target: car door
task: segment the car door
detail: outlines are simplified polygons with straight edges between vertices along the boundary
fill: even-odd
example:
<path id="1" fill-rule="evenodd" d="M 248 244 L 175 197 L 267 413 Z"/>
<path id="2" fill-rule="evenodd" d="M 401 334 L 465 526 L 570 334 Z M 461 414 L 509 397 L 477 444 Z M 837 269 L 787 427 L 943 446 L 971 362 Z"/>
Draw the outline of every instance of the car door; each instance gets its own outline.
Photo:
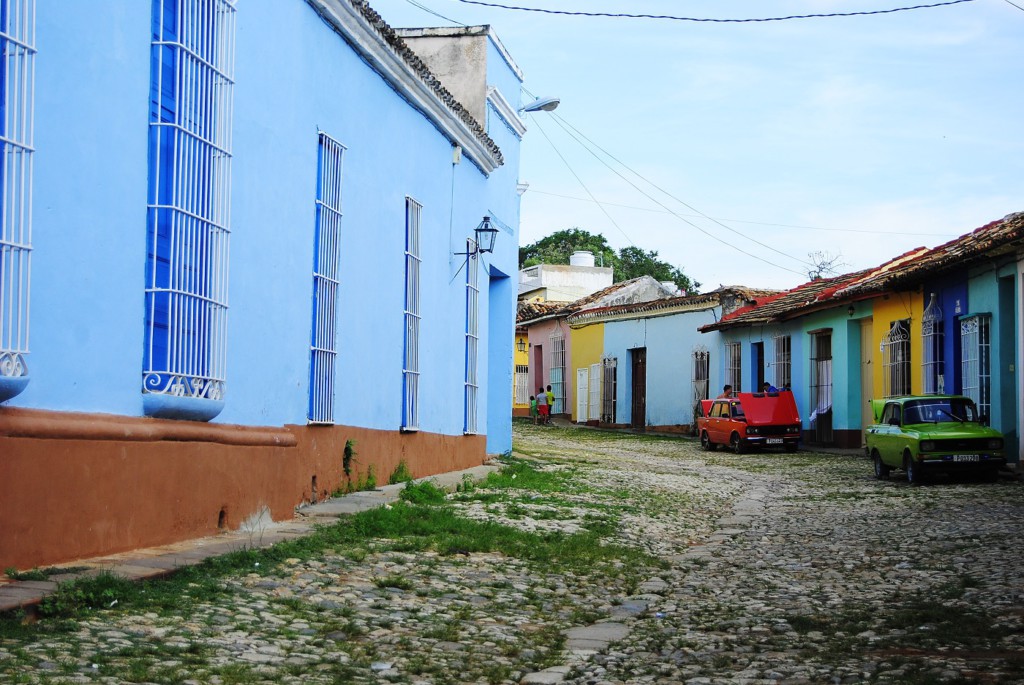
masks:
<path id="1" fill-rule="evenodd" d="M 875 426 L 875 445 L 885 462 L 891 464 L 899 464 L 901 461 L 899 437 L 901 433 L 902 406 L 894 401 L 886 404 L 882 416 L 881 423 Z"/>
<path id="2" fill-rule="evenodd" d="M 728 421 L 728 407 L 726 402 L 716 401 L 713 405 L 709 422 L 709 438 L 712 442 L 719 443 L 723 442 L 722 434 Z"/>

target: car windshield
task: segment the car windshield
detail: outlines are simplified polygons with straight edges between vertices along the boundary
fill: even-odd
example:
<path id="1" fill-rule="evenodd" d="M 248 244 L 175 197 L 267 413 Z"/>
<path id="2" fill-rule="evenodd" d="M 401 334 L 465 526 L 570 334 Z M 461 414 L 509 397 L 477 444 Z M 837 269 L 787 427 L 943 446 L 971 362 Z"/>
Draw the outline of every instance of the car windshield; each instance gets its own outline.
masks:
<path id="1" fill-rule="evenodd" d="M 904 424 L 926 423 L 969 422 L 976 422 L 978 418 L 974 404 L 965 398 L 935 398 L 910 402 L 904 404 Z"/>

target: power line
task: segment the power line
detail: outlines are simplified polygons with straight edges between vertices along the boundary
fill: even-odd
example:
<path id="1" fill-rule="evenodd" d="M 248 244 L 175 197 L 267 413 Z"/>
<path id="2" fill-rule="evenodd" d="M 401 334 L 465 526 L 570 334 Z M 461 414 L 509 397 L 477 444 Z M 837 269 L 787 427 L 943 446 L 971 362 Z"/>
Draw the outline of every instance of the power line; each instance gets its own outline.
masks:
<path id="1" fill-rule="evenodd" d="M 405 0 L 410 4 L 432 15 L 440 18 L 457 25 L 462 26 L 466 26 L 466 24 L 450 18 L 439 13 L 414 0 Z"/>
<path id="2" fill-rule="evenodd" d="M 1022 11 L 1024 11 L 1024 7 L 1020 7 L 1022 6 L 1016 4 L 1010 0 L 1003 0 L 1006 2 L 1016 8 Z"/>
<path id="3" fill-rule="evenodd" d="M 885 235 L 898 235 L 932 237 L 956 237 L 957 234 L 890 231 L 859 229 L 832 228 L 757 221 L 719 218 L 715 220 L 764 226 L 808 230 Z M 673 215 L 669 210 L 607 202 L 601 202 L 606 206 L 616 207 L 648 212 Z M 548 192 L 535 189 L 531 186 L 529 193 L 538 194 L 584 202 L 593 202 L 590 199 Z M 697 213 L 690 215 L 682 215 L 693 217 L 704 217 Z"/>
<path id="4" fill-rule="evenodd" d="M 775 17 L 738 19 L 700 18 L 669 15 L 587 12 L 568 11 L 507 5 L 476 0 L 457 0 L 462 3 L 502 9 L 569 16 L 665 20 L 710 23 L 739 23 L 772 22 L 801 19 L 828 18 L 877 15 L 940 7 L 976 1 L 974 0 L 949 0 L 945 2 L 901 7 L 882 10 L 837 13 L 794 15 Z"/>

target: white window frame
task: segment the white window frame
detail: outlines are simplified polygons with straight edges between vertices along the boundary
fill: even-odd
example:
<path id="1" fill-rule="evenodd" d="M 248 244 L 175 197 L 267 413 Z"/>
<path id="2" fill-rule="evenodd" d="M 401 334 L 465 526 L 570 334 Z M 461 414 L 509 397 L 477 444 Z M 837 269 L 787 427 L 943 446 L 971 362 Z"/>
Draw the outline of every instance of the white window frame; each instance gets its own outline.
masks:
<path id="1" fill-rule="evenodd" d="M 775 381 L 774 385 L 780 390 L 787 387 L 791 388 L 792 378 L 792 341 L 790 335 L 780 335 L 773 336 L 774 364 L 775 372 Z"/>
<path id="2" fill-rule="evenodd" d="M 725 344 L 726 358 L 726 374 L 725 385 L 732 385 L 732 392 L 737 393 L 742 391 L 742 344 L 739 342 L 730 342 Z"/>
<path id="3" fill-rule="evenodd" d="M 479 259 L 476 240 L 467 239 L 466 315 L 465 348 L 465 409 L 464 434 L 476 434 L 478 430 L 478 393 L 479 389 L 478 374 L 479 326 Z"/>
<path id="4" fill-rule="evenodd" d="M 310 353 L 310 377 L 308 419 L 309 423 L 330 424 L 335 422 L 335 364 L 337 356 L 337 301 L 338 297 L 343 166 L 345 146 L 321 131 L 318 135 L 318 173 L 319 181 L 316 194 L 316 216 L 314 242 L 312 331 Z"/>
<path id="5" fill-rule="evenodd" d="M 701 400 L 710 399 L 710 352 L 706 346 L 701 345 L 693 348 L 691 354 L 691 381 L 692 393 L 691 416 L 696 417 L 699 411 Z"/>
<path id="6" fill-rule="evenodd" d="M 152 43 L 157 96 L 173 91 L 173 98 L 160 99 L 157 116 L 151 119 L 149 226 L 150 255 L 146 287 L 147 327 L 142 392 L 210 400 L 223 400 L 226 386 L 228 287 L 230 220 L 235 18 L 235 0 L 175 0 L 177 33 L 171 41 L 164 37 L 164 0 L 154 7 L 160 26 Z M 169 90 L 161 80 L 170 73 L 176 81 Z M 163 108 L 173 105 L 173 118 L 164 120 Z M 163 343 L 166 328 L 166 350 L 153 344 L 157 340 Z"/>
<path id="7" fill-rule="evenodd" d="M 566 346 L 565 336 L 559 329 L 549 335 L 549 380 L 555 400 L 550 410 L 552 415 L 565 413 L 564 405 L 565 399 Z"/>
<path id="8" fill-rule="evenodd" d="M 607 357 L 602 360 L 602 397 L 601 422 L 611 424 L 616 423 L 617 399 L 617 357 Z"/>
<path id="9" fill-rule="evenodd" d="M 960 319 L 960 326 L 962 362 L 962 378 L 963 394 L 973 400 L 980 414 L 991 416 L 991 314 L 977 314 Z"/>
<path id="10" fill-rule="evenodd" d="M 423 205 L 407 195 L 405 202 L 405 289 L 404 316 L 403 406 L 401 430 L 411 432 L 419 430 L 418 391 L 420 371 L 420 327 L 421 323 L 420 302 L 420 272 L 421 268 L 420 245 L 420 228 Z"/>
<path id="11" fill-rule="evenodd" d="M 521 406 L 525 405 L 529 405 L 529 364 L 515 365 L 514 382 L 514 403 Z"/>
<path id="12" fill-rule="evenodd" d="M 923 394 L 943 394 L 945 389 L 944 374 L 944 355 L 943 346 L 944 342 L 943 319 L 942 309 L 938 304 L 936 294 L 931 292 L 929 304 L 923 312 L 922 321 L 922 338 L 923 348 L 922 371 L 922 388 Z"/>
<path id="13" fill-rule="evenodd" d="M 599 421 L 602 401 L 602 367 L 601 363 L 591 364 L 589 370 L 589 386 L 588 413 L 587 420 Z"/>
<path id="14" fill-rule="evenodd" d="M 910 319 L 891 321 L 889 330 L 880 343 L 880 351 L 882 355 L 883 369 L 883 397 L 888 398 L 910 395 L 911 391 L 911 360 L 910 337 Z"/>
<path id="15" fill-rule="evenodd" d="M 24 377 L 29 375 L 26 357 L 29 352 L 30 292 L 30 263 L 32 247 L 32 194 L 34 129 L 35 0 L 7 0 L 6 22 L 0 29 L 4 52 L 2 66 L 4 72 L 2 97 L 5 115 L 0 134 L 2 149 L 2 195 L 0 199 L 0 378 L 17 378 L 16 384 L 7 387 L 0 381 L 0 402 L 23 390 Z"/>

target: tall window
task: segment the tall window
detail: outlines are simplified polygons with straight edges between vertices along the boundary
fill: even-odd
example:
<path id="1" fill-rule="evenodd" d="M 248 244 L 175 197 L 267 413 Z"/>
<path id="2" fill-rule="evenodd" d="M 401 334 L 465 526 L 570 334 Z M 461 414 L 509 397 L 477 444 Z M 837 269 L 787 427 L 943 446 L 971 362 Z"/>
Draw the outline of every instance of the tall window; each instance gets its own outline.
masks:
<path id="1" fill-rule="evenodd" d="M 734 343 L 726 343 L 725 347 L 726 355 L 726 376 L 725 383 L 732 386 L 733 392 L 740 392 L 742 388 L 742 358 L 741 343 L 736 342 Z"/>
<path id="2" fill-rule="evenodd" d="M 944 392 L 943 327 L 942 309 L 937 304 L 936 295 L 932 292 L 928 306 L 923 313 L 922 322 L 922 331 L 923 353 L 922 370 L 923 380 L 922 386 L 924 394 L 940 394 Z"/>
<path id="3" fill-rule="evenodd" d="M 0 162 L 0 285 L 0 402 L 21 391 L 22 386 L 5 389 L 2 379 L 28 376 L 27 362 L 29 329 L 29 277 L 30 273 L 32 172 L 35 34 L 34 28 L 35 0 L 0 0 L 0 144 L 3 153 Z"/>
<path id="4" fill-rule="evenodd" d="M 602 365 L 598 363 L 590 365 L 589 370 L 589 391 L 588 414 L 587 419 L 597 421 L 600 419 L 602 400 Z"/>
<path id="5" fill-rule="evenodd" d="M 791 337 L 787 335 L 778 335 L 773 338 L 775 378 L 775 386 L 780 389 L 787 388 L 791 388 L 792 379 L 791 370 Z"/>
<path id="6" fill-rule="evenodd" d="M 410 431 L 418 429 L 419 334 L 420 328 L 420 222 L 422 207 L 417 201 L 407 197 L 406 203 L 405 290 L 404 318 L 405 322 L 404 339 L 403 394 L 402 430 Z"/>
<path id="7" fill-rule="evenodd" d="M 883 371 L 884 397 L 888 398 L 911 394 L 911 368 L 910 355 L 909 320 L 899 320 L 891 323 L 890 329 L 880 345 L 883 359 Z"/>
<path id="8" fill-rule="evenodd" d="M 479 327 L 479 259 L 476 242 L 470 238 L 467 242 L 466 318 L 465 377 L 465 413 L 464 432 L 468 434 L 478 433 L 477 421 L 478 369 Z"/>
<path id="9" fill-rule="evenodd" d="M 336 320 L 339 271 L 339 245 L 340 241 L 342 177 L 344 146 L 321 131 L 318 144 L 318 161 L 314 245 L 311 351 L 310 366 L 308 419 L 314 423 L 334 423 L 334 385 L 337 342 Z"/>
<path id="10" fill-rule="evenodd" d="M 531 393 L 529 385 L 529 365 L 515 365 L 514 388 L 514 394 L 513 398 L 516 405 L 527 405 L 529 402 L 529 397 Z"/>
<path id="11" fill-rule="evenodd" d="M 565 389 L 565 368 L 566 364 L 565 339 L 561 331 L 556 331 L 551 334 L 549 348 L 551 357 L 549 366 L 550 374 L 550 383 L 554 397 L 554 404 L 550 410 L 552 414 L 559 414 L 564 413 Z"/>
<path id="12" fill-rule="evenodd" d="M 153 0 L 150 109 L 145 334 L 143 392 L 220 400 L 225 392 L 232 103 L 235 11 L 234 0 Z"/>
<path id="13" fill-rule="evenodd" d="M 981 414 L 991 415 L 991 316 L 987 314 L 965 317 L 960 323 L 962 359 L 963 394 L 973 400 Z"/>
<path id="14" fill-rule="evenodd" d="M 697 417 L 701 400 L 710 398 L 709 376 L 710 368 L 710 354 L 706 347 L 700 346 L 693 349 L 692 354 L 692 371 L 691 375 L 692 381 L 692 392 L 691 415 Z"/>
<path id="15" fill-rule="evenodd" d="M 809 388 L 810 392 L 811 408 L 809 422 L 813 431 L 814 441 L 820 443 L 830 443 L 834 440 L 832 424 L 833 409 L 833 363 L 831 339 L 832 335 L 830 330 L 812 333 L 812 353 L 810 369 L 811 375 Z"/>
<path id="16" fill-rule="evenodd" d="M 617 373 L 617 358 L 603 358 L 602 363 L 603 370 L 602 377 L 602 399 L 601 422 L 606 423 L 616 423 L 616 417 Z"/>

